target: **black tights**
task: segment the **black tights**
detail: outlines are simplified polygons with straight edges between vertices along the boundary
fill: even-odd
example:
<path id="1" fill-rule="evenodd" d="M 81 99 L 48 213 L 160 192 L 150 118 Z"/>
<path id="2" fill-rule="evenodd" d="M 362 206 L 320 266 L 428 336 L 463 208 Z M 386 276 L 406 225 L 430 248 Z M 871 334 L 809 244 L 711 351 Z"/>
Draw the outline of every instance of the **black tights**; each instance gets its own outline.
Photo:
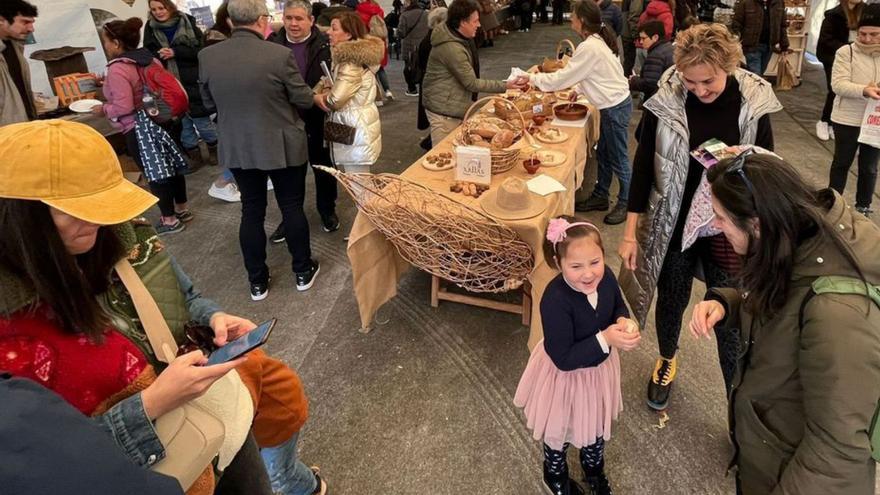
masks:
<path id="1" fill-rule="evenodd" d="M 660 355 L 667 359 L 672 359 L 677 351 L 684 313 L 690 301 L 691 291 L 698 261 L 702 263 L 706 284 L 708 288 L 731 287 L 732 277 L 713 261 L 710 247 L 711 243 L 708 238 L 701 238 L 682 253 L 679 242 L 671 242 L 658 278 L 655 315 Z M 735 369 L 738 346 L 738 334 L 734 330 L 716 330 L 716 339 L 722 373 L 728 390 Z"/>
<path id="2" fill-rule="evenodd" d="M 580 449 L 580 462 L 586 476 L 591 476 L 599 474 L 604 469 L 604 439 L 599 437 L 596 442 Z M 545 443 L 544 446 L 544 469 L 549 474 L 555 476 L 567 475 L 568 471 L 566 459 L 566 452 L 569 446 L 569 443 L 564 444 L 562 450 L 554 450 Z"/>
<path id="3" fill-rule="evenodd" d="M 186 181 L 184 175 L 175 175 L 175 176 L 159 181 L 148 183 L 151 193 L 159 199 L 158 206 L 163 217 L 173 217 L 175 214 L 175 204 L 183 204 L 187 203 Z M 132 130 L 124 134 L 128 154 L 130 155 L 143 174 L 144 168 L 141 161 L 135 129 Z"/>

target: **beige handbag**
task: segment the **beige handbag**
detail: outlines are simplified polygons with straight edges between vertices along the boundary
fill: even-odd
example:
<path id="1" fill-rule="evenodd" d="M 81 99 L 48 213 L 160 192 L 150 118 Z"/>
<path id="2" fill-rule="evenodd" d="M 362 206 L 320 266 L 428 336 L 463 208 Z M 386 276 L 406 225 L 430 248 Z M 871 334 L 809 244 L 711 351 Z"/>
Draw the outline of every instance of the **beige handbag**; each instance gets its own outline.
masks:
<path id="1" fill-rule="evenodd" d="M 157 435 L 165 449 L 165 458 L 152 466 L 152 470 L 177 479 L 184 490 L 188 490 L 218 454 L 225 437 L 225 423 L 204 409 L 191 401 L 157 418 L 154 422 Z M 149 341 L 159 361 L 169 364 L 176 356 L 177 345 L 169 328 L 156 303 L 127 259 L 123 259 L 116 264 L 115 269 L 130 294 Z"/>

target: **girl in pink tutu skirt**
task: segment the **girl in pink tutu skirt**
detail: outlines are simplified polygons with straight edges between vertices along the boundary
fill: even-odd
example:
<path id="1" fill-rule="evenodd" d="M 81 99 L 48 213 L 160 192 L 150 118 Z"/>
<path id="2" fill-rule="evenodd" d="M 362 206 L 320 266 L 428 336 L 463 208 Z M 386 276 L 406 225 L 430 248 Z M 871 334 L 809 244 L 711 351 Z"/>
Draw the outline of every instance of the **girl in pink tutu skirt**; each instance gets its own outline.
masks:
<path id="1" fill-rule="evenodd" d="M 545 338 L 535 346 L 519 384 L 514 399 L 515 406 L 523 408 L 527 422 L 536 440 L 544 440 L 544 481 L 554 495 L 582 495 L 582 490 L 569 478 L 565 452 L 571 444 L 580 449 L 580 459 L 586 482 L 594 494 L 611 494 L 612 490 L 604 473 L 604 440 L 610 438 L 612 420 L 617 418 L 622 406 L 618 349 L 631 350 L 639 344 L 640 336 L 635 322 L 631 320 L 614 275 L 605 265 L 603 244 L 598 228 L 592 224 L 566 215 L 549 221 L 544 248 L 545 258 L 561 272 L 546 288 L 540 306 Z"/>

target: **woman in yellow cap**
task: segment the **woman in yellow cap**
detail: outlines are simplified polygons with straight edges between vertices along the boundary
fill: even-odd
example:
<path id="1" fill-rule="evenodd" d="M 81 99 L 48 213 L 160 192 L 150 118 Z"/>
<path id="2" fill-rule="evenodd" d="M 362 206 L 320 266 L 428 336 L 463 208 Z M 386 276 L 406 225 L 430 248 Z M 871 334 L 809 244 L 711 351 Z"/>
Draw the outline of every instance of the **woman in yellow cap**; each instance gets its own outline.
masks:
<path id="1" fill-rule="evenodd" d="M 292 371 L 258 351 L 224 364 L 205 366 L 207 359 L 201 350 L 188 351 L 181 345 L 180 355 L 166 366 L 153 351 L 130 293 L 113 268 L 126 259 L 152 296 L 178 344 L 194 338 L 198 327 L 209 333 L 201 346 L 220 346 L 255 327 L 251 321 L 223 313 L 215 302 L 203 297 L 165 249 L 150 223 L 136 218 L 158 199 L 124 179 L 116 154 L 104 138 L 86 125 L 56 120 L 15 124 L 0 128 L 0 226 L 4 234 L 0 238 L 0 369 L 35 381 L 56 392 L 82 412 L 95 418 L 136 464 L 149 468 L 166 454 L 152 424 L 156 418 L 208 392 L 217 380 L 229 380 L 238 400 L 229 400 L 233 406 L 212 410 L 224 423 L 226 435 L 220 456 L 221 468 L 234 462 L 248 470 L 247 493 L 271 493 L 253 441 L 248 440 L 252 422 L 255 434 L 259 425 L 253 418 L 261 397 L 277 392 L 275 399 L 287 401 L 286 427 L 275 426 L 275 445 L 295 435 L 307 415 L 301 384 Z M 207 469 L 188 493 L 209 493 L 215 485 L 211 468 Z"/>

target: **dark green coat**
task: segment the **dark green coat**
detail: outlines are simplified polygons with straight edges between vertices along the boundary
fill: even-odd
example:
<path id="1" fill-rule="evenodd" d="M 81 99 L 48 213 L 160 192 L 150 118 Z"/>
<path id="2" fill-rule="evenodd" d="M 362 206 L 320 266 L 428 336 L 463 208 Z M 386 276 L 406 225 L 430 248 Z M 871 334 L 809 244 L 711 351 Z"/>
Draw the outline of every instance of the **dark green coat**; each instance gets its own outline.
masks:
<path id="1" fill-rule="evenodd" d="M 741 329 L 740 357 L 729 402 L 729 415 L 732 438 L 737 449 L 736 459 L 744 495 L 788 494 L 793 495 L 868 495 L 874 493 L 875 462 L 872 458 L 867 431 L 880 398 L 880 311 L 867 297 L 856 295 L 824 294 L 813 298 L 806 307 L 803 328 L 799 328 L 798 317 L 801 304 L 815 278 L 826 275 L 859 277 L 832 241 L 813 237 L 797 247 L 791 288 L 785 306 L 771 319 L 764 321 L 741 309 L 742 296 L 732 289 L 713 289 L 708 296 L 720 299 L 728 308 L 726 326 Z M 868 281 L 873 284 L 880 284 L 880 263 L 875 253 L 880 240 L 880 229 L 864 216 L 854 211 L 837 194 L 825 218 L 840 233 L 854 252 Z"/>

